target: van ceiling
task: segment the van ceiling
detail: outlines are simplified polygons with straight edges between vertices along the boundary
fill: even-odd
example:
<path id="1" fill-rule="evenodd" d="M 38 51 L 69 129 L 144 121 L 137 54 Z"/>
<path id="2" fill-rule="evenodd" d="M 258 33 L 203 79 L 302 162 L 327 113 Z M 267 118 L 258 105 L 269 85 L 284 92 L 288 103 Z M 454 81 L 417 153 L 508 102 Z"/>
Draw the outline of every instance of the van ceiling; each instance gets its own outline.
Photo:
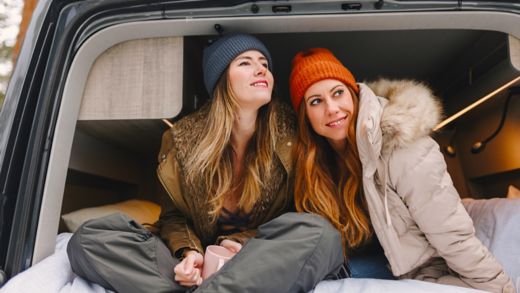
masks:
<path id="1" fill-rule="evenodd" d="M 340 59 L 355 75 L 359 79 L 371 79 L 380 76 L 408 77 L 420 79 L 428 79 L 442 72 L 453 58 L 457 58 L 481 36 L 482 32 L 476 31 L 371 31 L 367 32 L 357 32 L 308 34 L 295 34 L 284 36 L 274 35 L 263 38 L 273 52 L 278 62 L 288 60 L 299 50 L 314 47 L 326 47 L 335 53 Z"/>
<path id="2" fill-rule="evenodd" d="M 467 75 L 467 69 L 481 63 L 486 59 L 493 57 L 493 52 L 506 50 L 507 38 L 506 34 L 498 32 L 469 30 L 409 30 L 405 31 L 367 31 L 263 35 L 259 36 L 271 51 L 274 57 L 274 73 L 282 96 L 289 96 L 287 87 L 292 57 L 300 50 L 315 47 L 325 47 L 331 50 L 350 70 L 359 81 L 375 79 L 379 77 L 398 78 L 412 78 L 429 83 L 441 98 L 450 94 L 450 80 L 446 80 L 445 76 L 462 75 Z M 489 61 L 488 67 L 492 67 L 504 59 L 506 55 L 502 54 L 497 58 Z M 452 78 L 462 78 L 458 76 Z"/>

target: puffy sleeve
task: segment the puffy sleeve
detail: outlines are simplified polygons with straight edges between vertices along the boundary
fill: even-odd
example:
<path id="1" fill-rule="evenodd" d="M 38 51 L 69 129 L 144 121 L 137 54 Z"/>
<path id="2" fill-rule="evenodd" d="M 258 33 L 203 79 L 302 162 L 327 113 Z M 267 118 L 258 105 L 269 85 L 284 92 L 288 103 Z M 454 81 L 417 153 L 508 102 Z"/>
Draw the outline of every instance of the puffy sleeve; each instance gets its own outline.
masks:
<path id="1" fill-rule="evenodd" d="M 415 142 L 407 147 L 395 150 L 389 160 L 389 174 L 391 182 L 409 210 L 412 219 L 424 234 L 431 246 L 435 248 L 439 256 L 445 260 L 450 269 L 457 273 L 461 280 L 472 287 L 493 292 L 513 292 L 511 281 L 495 258 L 476 236 L 472 221 L 465 209 L 447 171 L 446 164 L 437 144 L 432 138 L 426 137 Z"/>

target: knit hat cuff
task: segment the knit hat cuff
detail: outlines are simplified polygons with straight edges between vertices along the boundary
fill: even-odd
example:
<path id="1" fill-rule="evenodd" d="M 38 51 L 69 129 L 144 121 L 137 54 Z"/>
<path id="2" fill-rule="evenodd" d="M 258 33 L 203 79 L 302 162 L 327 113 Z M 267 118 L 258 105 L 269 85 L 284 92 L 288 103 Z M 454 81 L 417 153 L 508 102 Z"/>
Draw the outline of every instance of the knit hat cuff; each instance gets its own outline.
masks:
<path id="1" fill-rule="evenodd" d="M 295 110 L 297 111 L 300 105 L 305 93 L 310 86 L 319 81 L 327 79 L 333 79 L 338 80 L 354 90 L 357 95 L 359 93 L 359 89 L 354 77 L 346 67 L 344 67 L 327 49 L 326 53 L 319 51 L 313 55 L 306 56 L 302 55 L 295 57 L 293 68 L 290 79 L 291 83 L 290 87 L 291 93 L 291 101 Z"/>
<path id="2" fill-rule="evenodd" d="M 203 57 L 203 64 L 204 84 L 210 96 L 212 95 L 215 87 L 222 74 L 225 72 L 232 60 L 242 53 L 249 50 L 256 50 L 262 53 L 266 58 L 268 62 L 268 67 L 272 72 L 272 60 L 269 51 L 261 41 L 251 35 L 241 34 L 231 34 L 220 38 L 204 50 Z"/>

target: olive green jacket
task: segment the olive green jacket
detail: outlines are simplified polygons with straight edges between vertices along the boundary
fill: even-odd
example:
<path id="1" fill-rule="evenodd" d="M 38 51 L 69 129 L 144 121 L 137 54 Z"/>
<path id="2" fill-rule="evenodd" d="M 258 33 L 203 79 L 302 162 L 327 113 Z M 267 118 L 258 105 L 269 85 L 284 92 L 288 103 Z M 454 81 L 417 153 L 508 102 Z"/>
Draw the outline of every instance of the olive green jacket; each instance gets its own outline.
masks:
<path id="1" fill-rule="evenodd" d="M 292 174 L 293 162 L 291 157 L 292 143 L 295 133 L 295 121 L 293 111 L 287 105 L 275 104 L 278 132 L 275 136 L 276 141 L 275 150 L 269 178 L 261 189 L 262 195 L 260 199 L 254 206 L 250 215 L 250 222 L 246 231 L 218 238 L 216 222 L 211 220 L 209 213 L 211 207 L 209 203 L 209 194 L 200 186 L 204 184 L 190 183 L 186 178 L 186 172 L 185 165 L 189 152 L 193 150 L 199 139 L 206 129 L 209 107 L 205 107 L 181 119 L 163 134 L 161 149 L 159 153 L 159 165 L 157 171 L 158 176 L 171 201 L 166 201 L 162 205 L 162 211 L 157 227 L 161 236 L 175 256 L 180 257 L 184 248 L 195 249 L 202 253 L 205 246 L 216 243 L 226 238 L 242 243 L 256 234 L 256 227 L 282 214 L 293 206 L 293 178 Z"/>

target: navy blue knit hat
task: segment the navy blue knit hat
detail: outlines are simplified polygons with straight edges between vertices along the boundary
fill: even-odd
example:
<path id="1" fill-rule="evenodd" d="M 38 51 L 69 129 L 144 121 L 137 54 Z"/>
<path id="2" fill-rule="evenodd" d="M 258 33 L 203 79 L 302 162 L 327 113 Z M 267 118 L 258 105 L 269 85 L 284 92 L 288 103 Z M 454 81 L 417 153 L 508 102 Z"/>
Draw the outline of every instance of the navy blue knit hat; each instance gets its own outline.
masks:
<path id="1" fill-rule="evenodd" d="M 269 51 L 261 41 L 251 35 L 241 34 L 230 34 L 222 37 L 203 50 L 203 64 L 204 84 L 210 96 L 212 96 L 215 86 L 219 79 L 233 59 L 242 53 L 249 50 L 256 50 L 262 53 L 267 58 L 269 71 L 272 71 L 272 60 Z"/>

